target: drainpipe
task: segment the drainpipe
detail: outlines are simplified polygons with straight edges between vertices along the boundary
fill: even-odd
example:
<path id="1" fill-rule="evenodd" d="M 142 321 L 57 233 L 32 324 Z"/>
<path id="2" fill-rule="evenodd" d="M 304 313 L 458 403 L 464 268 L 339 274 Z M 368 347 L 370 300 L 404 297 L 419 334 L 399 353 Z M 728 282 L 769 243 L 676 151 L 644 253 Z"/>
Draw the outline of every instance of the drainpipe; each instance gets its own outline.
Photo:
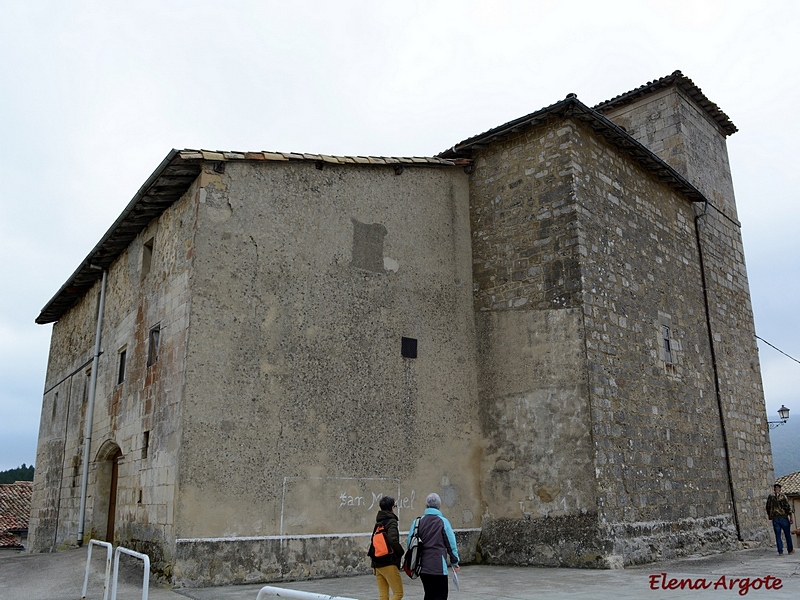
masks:
<path id="1" fill-rule="evenodd" d="M 93 417 L 100 353 L 101 333 L 104 309 L 105 293 L 107 277 L 107 271 L 103 269 L 96 330 L 94 351 L 90 379 L 90 385 L 87 412 L 87 420 L 86 424 L 82 474 L 78 532 L 78 546 L 82 546 L 85 527 L 85 514 L 87 491 L 89 458 L 93 425 Z M 91 264 L 91 268 L 100 269 Z"/>
<path id="2" fill-rule="evenodd" d="M 721 432 L 725 453 L 726 469 L 734 523 L 739 541 L 743 541 L 740 523 L 732 478 L 732 470 L 728 438 L 725 423 L 723 402 L 721 396 L 717 361 L 710 315 L 710 308 L 705 273 L 704 260 L 699 225 L 700 219 L 707 216 L 709 201 L 705 200 L 703 212 L 695 215 L 695 229 L 704 302 L 706 323 L 710 349 L 715 389 Z"/>

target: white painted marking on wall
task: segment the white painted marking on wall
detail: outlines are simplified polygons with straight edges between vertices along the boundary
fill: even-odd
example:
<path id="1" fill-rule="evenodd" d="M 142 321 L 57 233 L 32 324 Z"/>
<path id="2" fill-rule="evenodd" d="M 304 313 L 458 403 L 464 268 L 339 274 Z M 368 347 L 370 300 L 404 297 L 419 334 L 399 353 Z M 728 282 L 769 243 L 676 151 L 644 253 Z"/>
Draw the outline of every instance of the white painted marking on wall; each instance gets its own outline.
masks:
<path id="1" fill-rule="evenodd" d="M 284 477 L 282 494 L 280 523 L 279 532 L 282 537 L 285 533 L 284 528 L 284 520 L 286 501 L 286 489 L 288 481 L 310 481 L 314 480 L 325 481 L 392 482 L 397 484 L 397 492 L 396 497 L 400 499 L 400 480 L 395 478 L 370 478 L 348 477 L 309 477 L 291 476 L 289 477 Z M 377 494 L 371 492 L 373 498 L 372 503 L 368 505 L 364 497 L 360 496 L 349 496 L 345 493 L 338 495 L 337 499 L 340 503 L 338 508 L 342 508 L 342 501 L 346 505 L 352 507 L 360 507 L 366 510 L 371 510 L 376 501 L 382 497 L 383 493 Z M 409 502 L 409 508 L 413 508 L 411 504 L 415 495 L 413 492 Z"/>
<path id="2" fill-rule="evenodd" d="M 383 262 L 385 271 L 397 272 L 399 269 L 399 263 L 396 261 L 388 257 L 384 257 Z"/>

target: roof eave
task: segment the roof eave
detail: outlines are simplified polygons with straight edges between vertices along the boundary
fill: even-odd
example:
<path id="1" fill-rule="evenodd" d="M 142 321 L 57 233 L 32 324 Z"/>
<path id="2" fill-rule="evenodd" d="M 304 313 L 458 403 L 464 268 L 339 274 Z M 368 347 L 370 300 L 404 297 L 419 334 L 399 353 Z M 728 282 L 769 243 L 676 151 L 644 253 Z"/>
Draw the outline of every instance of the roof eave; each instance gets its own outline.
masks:
<path id="1" fill-rule="evenodd" d="M 148 178 L 112 225 L 78 267 L 41 311 L 35 322 L 40 325 L 55 322 L 70 308 L 92 287 L 102 274 L 148 223 L 181 196 L 196 178 L 200 171 L 202 161 L 187 161 L 180 159 L 180 151 L 173 149 Z"/>
<path id="2" fill-rule="evenodd" d="M 726 114 L 720 109 L 718 105 L 711 101 L 693 81 L 678 70 L 669 75 L 650 82 L 640 87 L 593 106 L 593 110 L 604 113 L 629 104 L 642 97 L 673 86 L 679 88 L 697 104 L 720 129 L 725 137 L 736 133 L 738 129 Z"/>
<path id="3" fill-rule="evenodd" d="M 53 297 L 45 306 L 35 320 L 36 324 L 46 324 L 58 321 L 85 294 L 152 219 L 157 217 L 176 201 L 180 199 L 201 172 L 203 163 L 219 163 L 240 161 L 249 162 L 299 161 L 326 164 L 408 167 L 440 167 L 449 168 L 469 164 L 468 160 L 459 159 L 451 160 L 440 157 L 385 157 L 363 156 L 334 156 L 302 153 L 212 151 L 208 150 L 180 150 L 172 149 L 153 172 L 100 240 Z"/>
<path id="4" fill-rule="evenodd" d="M 492 143 L 508 137 L 543 122 L 551 117 L 574 118 L 586 124 L 598 134 L 625 151 L 647 171 L 685 196 L 692 202 L 708 202 L 706 197 L 677 171 L 630 135 L 600 113 L 579 101 L 574 94 L 570 94 L 564 100 L 530 114 L 468 139 L 439 154 L 443 158 L 471 158 L 474 150 L 480 150 Z"/>

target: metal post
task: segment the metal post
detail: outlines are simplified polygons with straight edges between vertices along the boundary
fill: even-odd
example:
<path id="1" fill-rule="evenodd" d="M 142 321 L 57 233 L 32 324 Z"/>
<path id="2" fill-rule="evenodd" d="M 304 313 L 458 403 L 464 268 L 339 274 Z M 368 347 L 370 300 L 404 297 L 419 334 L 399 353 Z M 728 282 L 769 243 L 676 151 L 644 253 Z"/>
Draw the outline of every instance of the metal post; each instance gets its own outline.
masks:
<path id="1" fill-rule="evenodd" d="M 105 574 L 104 581 L 103 600 L 107 600 L 108 596 L 110 576 L 111 575 L 112 553 L 112 543 L 92 539 L 89 542 L 88 549 L 87 562 L 83 587 L 82 592 L 81 600 L 85 600 L 87 592 L 90 566 L 91 561 L 92 547 L 94 545 L 100 545 L 106 547 L 107 552 Z"/>
<path id="2" fill-rule="evenodd" d="M 150 563 L 149 556 L 120 546 L 118 546 L 115 552 L 114 561 L 114 569 L 112 587 L 111 600 L 116 600 L 118 576 L 119 576 L 119 558 L 122 553 L 141 559 L 144 565 L 142 600 L 148 600 L 149 583 Z"/>

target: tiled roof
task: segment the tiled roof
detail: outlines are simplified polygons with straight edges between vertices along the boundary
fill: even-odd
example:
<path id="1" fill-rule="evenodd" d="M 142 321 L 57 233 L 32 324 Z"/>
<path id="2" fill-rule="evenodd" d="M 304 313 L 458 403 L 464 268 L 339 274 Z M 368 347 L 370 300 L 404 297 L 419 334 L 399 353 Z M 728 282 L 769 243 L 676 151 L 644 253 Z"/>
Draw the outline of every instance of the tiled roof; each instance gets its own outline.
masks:
<path id="1" fill-rule="evenodd" d="M 568 94 L 566 99 L 555 103 L 529 114 L 488 130 L 459 142 L 452 147 L 438 154 L 437 156 L 453 159 L 457 158 L 470 157 L 473 149 L 481 149 L 492 142 L 504 139 L 513 134 L 518 133 L 543 122 L 549 117 L 555 115 L 564 116 L 564 107 L 571 102 L 577 102 L 583 106 L 577 99 L 576 94 Z"/>
<path id="2" fill-rule="evenodd" d="M 139 190 L 119 217 L 57 293 L 44 307 L 35 321 L 40 325 L 57 321 L 95 284 L 102 274 L 151 220 L 159 215 L 182 196 L 199 174 L 203 163 L 223 163 L 235 161 L 304 161 L 318 164 L 391 166 L 398 167 L 450 167 L 469 164 L 472 151 L 555 116 L 581 120 L 618 147 L 632 155 L 644 168 L 666 183 L 684 194 L 692 201 L 706 201 L 701 193 L 676 171 L 606 118 L 601 113 L 663 88 L 676 85 L 696 101 L 728 135 L 737 129 L 717 106 L 709 101 L 691 80 L 676 71 L 672 75 L 656 80 L 601 104 L 592 109 L 582 103 L 572 94 L 562 101 L 468 139 L 434 157 L 395 157 L 349 156 L 264 151 L 254 152 L 195 150 L 172 150 Z"/>
<path id="3" fill-rule="evenodd" d="M 226 151 L 194 150 L 185 149 L 177 152 L 182 160 L 229 161 L 302 161 L 319 162 L 332 164 L 391 165 L 414 166 L 454 166 L 462 163 L 437 157 L 387 157 L 365 156 L 339 156 L 320 154 L 274 152 L 270 151 L 248 152 Z"/>
<path id="4" fill-rule="evenodd" d="M 57 293 L 44 307 L 35 321 L 38 325 L 56 322 L 89 290 L 111 264 L 147 225 L 152 219 L 158 216 L 181 197 L 200 173 L 203 163 L 223 163 L 237 161 L 270 161 L 279 162 L 302 161 L 323 164 L 375 166 L 391 166 L 395 168 L 434 167 L 452 167 L 470 163 L 461 159 L 453 160 L 437 157 L 386 157 L 364 156 L 337 156 L 318 154 L 273 152 L 269 151 L 249 152 L 198 150 L 186 149 L 171 151 L 136 194 L 110 228 Z"/>
<path id="5" fill-rule="evenodd" d="M 696 86 L 692 80 L 685 76 L 677 69 L 670 75 L 653 81 L 595 106 L 594 110 L 604 113 L 637 100 L 641 97 L 672 86 L 678 87 L 690 97 L 708 114 L 711 119 L 717 123 L 726 136 L 739 131 L 736 127 L 722 110 L 705 96 L 700 88 Z"/>
<path id="6" fill-rule="evenodd" d="M 706 202 L 704 195 L 673 168 L 622 129 L 598 112 L 579 101 L 574 94 L 569 94 L 564 100 L 465 140 L 438 155 L 443 158 L 453 159 L 462 158 L 472 158 L 474 151 L 483 149 L 490 143 L 501 140 L 540 124 L 551 118 L 574 119 L 582 122 L 587 125 L 597 134 L 630 156 L 655 177 L 680 193 L 693 202 Z"/>
<path id="7" fill-rule="evenodd" d="M 16 541 L 15 537 L 9 532 L 16 531 L 27 531 L 31 507 L 32 482 L 16 482 L 12 484 L 0 484 L 0 547 L 8 548 L 21 547 Z"/>
<path id="8" fill-rule="evenodd" d="M 777 478 L 776 483 L 778 483 L 782 486 L 781 491 L 785 494 L 795 496 L 800 496 L 800 471 Z"/>

